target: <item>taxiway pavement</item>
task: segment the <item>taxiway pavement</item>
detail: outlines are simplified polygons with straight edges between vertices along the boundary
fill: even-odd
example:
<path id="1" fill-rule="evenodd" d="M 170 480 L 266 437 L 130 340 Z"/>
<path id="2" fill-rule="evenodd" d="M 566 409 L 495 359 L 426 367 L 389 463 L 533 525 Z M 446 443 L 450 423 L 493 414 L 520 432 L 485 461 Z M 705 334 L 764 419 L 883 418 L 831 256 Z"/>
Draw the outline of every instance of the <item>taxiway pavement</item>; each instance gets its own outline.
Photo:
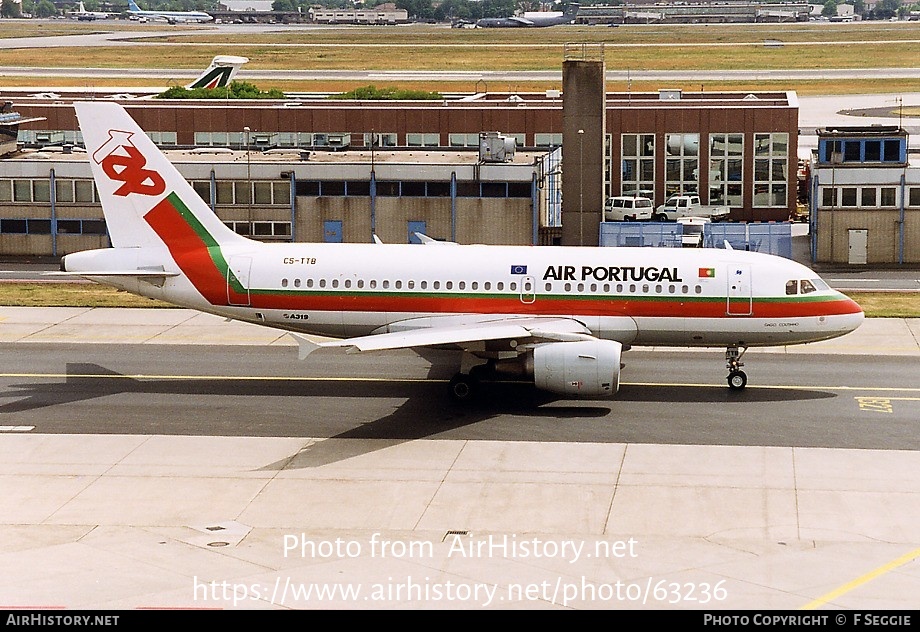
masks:
<path id="1" fill-rule="evenodd" d="M 214 345 L 237 345 L 249 352 L 294 344 L 282 333 L 183 310 L 0 308 L 4 402 L 0 424 L 0 608 L 127 609 L 147 608 L 698 609 L 819 609 L 835 611 L 913 609 L 920 586 L 920 450 L 805 447 L 801 445 L 732 445 L 731 437 L 710 444 L 570 441 L 548 433 L 545 416 L 533 425 L 533 436 L 501 441 L 472 434 L 458 439 L 429 430 L 416 436 L 394 436 L 359 419 L 343 420 L 355 429 L 332 436 L 311 436 L 309 419 L 330 413 L 325 402 L 336 389 L 306 399 L 301 436 L 271 436 L 272 416 L 292 411 L 259 404 L 256 387 L 240 384 L 234 397 L 171 402 L 200 395 L 184 389 L 147 392 L 166 424 L 179 425 L 192 408 L 200 418 L 227 418 L 234 403 L 255 397 L 261 436 L 161 434 L 151 422 L 144 433 L 117 431 L 142 413 L 118 391 L 94 393 L 97 419 L 109 432 L 82 432 L 84 421 L 72 418 L 74 432 L 41 433 L 29 422 L 44 411 L 62 418 L 80 406 L 67 393 L 82 394 L 79 372 L 54 377 L 42 369 L 30 374 L 29 360 L 46 346 L 61 343 L 123 357 L 124 362 L 147 363 L 138 348 L 162 355 L 156 371 L 169 364 L 169 344 L 199 352 L 203 364 Z M 868 320 L 859 330 L 839 340 L 749 353 L 788 354 L 790 373 L 812 353 L 853 361 L 868 373 L 875 358 L 903 357 L 904 375 L 852 407 L 850 424 L 864 423 L 881 433 L 902 408 L 920 409 L 916 362 L 920 352 L 920 320 Z M 750 422 L 744 402 L 709 397 L 712 417 L 729 418 L 740 427 Z M 553 416 L 554 432 L 564 434 L 566 424 L 584 426 L 615 421 L 582 415 L 572 422 L 565 406 Z M 202 373 L 233 375 L 229 360 Z M 397 409 L 405 404 L 400 392 L 380 404 Z M 796 421 L 792 412 L 777 420 L 777 428 Z M 107 377 L 144 382 L 143 374 Z M 899 423 L 920 425 L 920 414 Z M 45 385 L 23 393 L 21 385 Z"/>

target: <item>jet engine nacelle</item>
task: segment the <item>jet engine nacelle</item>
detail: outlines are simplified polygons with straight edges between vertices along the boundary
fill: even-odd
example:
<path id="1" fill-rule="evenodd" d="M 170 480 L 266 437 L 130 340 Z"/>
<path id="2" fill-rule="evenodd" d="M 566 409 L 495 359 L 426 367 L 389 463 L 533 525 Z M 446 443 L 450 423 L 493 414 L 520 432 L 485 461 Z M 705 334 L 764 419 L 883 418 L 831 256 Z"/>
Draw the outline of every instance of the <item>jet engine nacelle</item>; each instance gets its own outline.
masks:
<path id="1" fill-rule="evenodd" d="M 572 397 L 610 397 L 618 391 L 621 362 L 622 343 L 603 339 L 582 341 L 549 343 L 537 346 L 533 351 L 533 371 L 535 386 L 547 391 Z"/>

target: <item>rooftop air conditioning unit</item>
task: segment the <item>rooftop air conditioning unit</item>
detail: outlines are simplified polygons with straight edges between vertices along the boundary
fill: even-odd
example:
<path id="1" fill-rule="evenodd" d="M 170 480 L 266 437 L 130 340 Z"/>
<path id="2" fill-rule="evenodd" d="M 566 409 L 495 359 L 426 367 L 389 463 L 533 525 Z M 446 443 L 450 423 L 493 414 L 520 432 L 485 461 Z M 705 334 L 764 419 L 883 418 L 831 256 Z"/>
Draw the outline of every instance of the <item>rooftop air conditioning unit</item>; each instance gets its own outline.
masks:
<path id="1" fill-rule="evenodd" d="M 480 162 L 508 162 L 514 159 L 516 144 L 515 138 L 501 135 L 499 132 L 483 132 L 480 134 L 479 155 Z"/>

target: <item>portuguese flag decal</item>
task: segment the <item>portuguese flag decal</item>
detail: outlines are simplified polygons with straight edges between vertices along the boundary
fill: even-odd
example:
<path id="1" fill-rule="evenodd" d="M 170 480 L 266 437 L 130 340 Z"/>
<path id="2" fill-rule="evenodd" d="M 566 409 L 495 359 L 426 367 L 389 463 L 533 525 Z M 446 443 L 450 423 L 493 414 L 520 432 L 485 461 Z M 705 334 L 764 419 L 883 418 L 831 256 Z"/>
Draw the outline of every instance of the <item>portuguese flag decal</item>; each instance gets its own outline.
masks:
<path id="1" fill-rule="evenodd" d="M 716 274 L 715 268 L 699 268 L 699 278 L 715 278 Z"/>

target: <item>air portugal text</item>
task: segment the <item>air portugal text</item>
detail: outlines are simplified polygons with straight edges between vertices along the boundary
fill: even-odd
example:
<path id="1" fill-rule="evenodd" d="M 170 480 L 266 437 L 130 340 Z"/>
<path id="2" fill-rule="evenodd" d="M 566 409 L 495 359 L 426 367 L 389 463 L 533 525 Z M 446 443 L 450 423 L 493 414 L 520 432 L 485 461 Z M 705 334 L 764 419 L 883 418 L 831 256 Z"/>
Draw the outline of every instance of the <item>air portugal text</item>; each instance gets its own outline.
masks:
<path id="1" fill-rule="evenodd" d="M 679 276 L 677 267 L 666 268 L 639 266 L 580 266 L 580 272 L 578 267 L 572 266 L 557 265 L 547 267 L 542 278 L 546 280 L 567 281 L 583 281 L 587 280 L 606 281 L 621 281 L 676 282 L 681 282 L 684 280 Z"/>

